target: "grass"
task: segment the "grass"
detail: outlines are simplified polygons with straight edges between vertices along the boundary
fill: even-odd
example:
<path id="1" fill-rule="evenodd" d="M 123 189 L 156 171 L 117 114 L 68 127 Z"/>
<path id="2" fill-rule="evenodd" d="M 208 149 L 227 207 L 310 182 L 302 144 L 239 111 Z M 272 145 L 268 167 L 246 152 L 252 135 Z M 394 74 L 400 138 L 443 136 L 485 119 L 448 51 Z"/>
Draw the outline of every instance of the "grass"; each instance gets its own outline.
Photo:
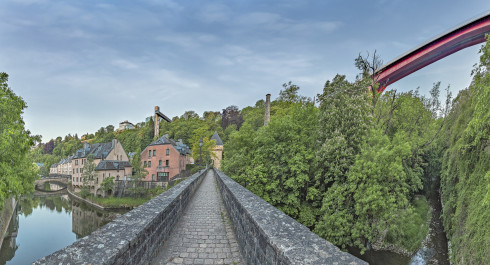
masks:
<path id="1" fill-rule="evenodd" d="M 412 203 L 412 207 L 411 207 L 401 215 L 393 225 L 391 225 L 387 233 L 386 238 L 387 242 L 403 248 L 410 252 L 416 251 L 421 245 L 421 244 L 426 237 L 429 229 L 428 225 L 430 216 L 429 213 L 429 206 L 424 196 L 417 196 Z"/>
<path id="2" fill-rule="evenodd" d="M 119 197 L 110 197 L 104 198 L 96 197 L 98 198 L 93 198 L 93 202 L 105 207 L 128 207 L 132 208 L 141 205 L 151 199 L 146 197 L 141 198 L 125 197 L 117 198 Z"/>

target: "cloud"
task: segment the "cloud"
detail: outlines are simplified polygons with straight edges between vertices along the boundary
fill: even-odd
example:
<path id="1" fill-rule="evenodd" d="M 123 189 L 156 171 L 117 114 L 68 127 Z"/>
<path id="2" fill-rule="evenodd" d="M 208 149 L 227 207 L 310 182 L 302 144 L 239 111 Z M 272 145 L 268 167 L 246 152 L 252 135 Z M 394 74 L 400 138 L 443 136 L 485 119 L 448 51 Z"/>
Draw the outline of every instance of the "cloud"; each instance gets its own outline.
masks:
<path id="1" fill-rule="evenodd" d="M 126 60 L 122 59 L 117 59 L 112 62 L 112 64 L 121 68 L 130 70 L 132 69 L 136 69 L 140 67 L 136 64 Z"/>
<path id="2" fill-rule="evenodd" d="M 205 4 L 199 12 L 198 10 L 197 16 L 200 20 L 206 23 L 212 23 L 223 22 L 228 23 L 232 18 L 232 12 L 229 7 L 229 6 L 223 4 L 217 3 L 213 3 L 209 4 Z"/>

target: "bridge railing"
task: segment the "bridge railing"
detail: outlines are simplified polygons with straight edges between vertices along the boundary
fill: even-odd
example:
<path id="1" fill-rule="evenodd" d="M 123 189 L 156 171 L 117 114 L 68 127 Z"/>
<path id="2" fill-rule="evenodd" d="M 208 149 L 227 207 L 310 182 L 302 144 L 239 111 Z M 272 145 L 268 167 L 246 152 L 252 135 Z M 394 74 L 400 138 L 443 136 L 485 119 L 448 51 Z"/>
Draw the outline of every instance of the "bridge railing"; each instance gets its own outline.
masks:
<path id="1" fill-rule="evenodd" d="M 307 228 L 260 198 L 218 170 L 214 169 L 220 192 L 225 206 L 227 210 L 241 251 L 248 264 L 295 264 L 367 264 L 367 263 L 341 250 L 332 244 L 313 233 Z"/>
<path id="2" fill-rule="evenodd" d="M 202 170 L 144 204 L 110 222 L 90 235 L 75 242 L 71 245 L 53 253 L 34 262 L 34 264 L 148 264 L 163 244 L 167 241 L 171 230 L 176 224 L 187 205 L 191 197 L 205 176 L 206 170 Z"/>

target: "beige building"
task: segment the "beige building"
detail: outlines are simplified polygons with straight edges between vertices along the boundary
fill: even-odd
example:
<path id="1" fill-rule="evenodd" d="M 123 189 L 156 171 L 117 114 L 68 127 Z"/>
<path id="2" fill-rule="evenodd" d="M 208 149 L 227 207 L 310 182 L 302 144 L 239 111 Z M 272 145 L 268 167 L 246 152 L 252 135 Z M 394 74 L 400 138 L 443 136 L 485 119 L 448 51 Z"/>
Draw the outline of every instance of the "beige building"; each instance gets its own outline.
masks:
<path id="1" fill-rule="evenodd" d="M 117 139 L 113 139 L 112 142 L 91 144 L 85 143 L 83 148 L 77 150 L 72 159 L 72 185 L 76 190 L 81 188 L 83 184 L 82 175 L 84 167 L 87 163 L 89 156 L 93 157 L 96 168 L 96 182 L 91 184 L 91 192 L 95 191 L 99 194 L 98 190 L 103 179 L 110 176 L 114 176 L 115 180 L 128 179 L 131 174 L 130 164 L 128 170 L 129 159 L 121 144 Z M 101 162 L 107 160 L 115 163 L 119 163 L 115 169 L 115 172 L 112 172 L 112 169 L 106 169 L 111 172 L 106 172 L 105 166 L 98 167 Z M 108 164 L 104 162 L 103 165 Z"/>
<path id="2" fill-rule="evenodd" d="M 214 165 L 217 169 L 220 169 L 223 151 L 223 143 L 216 131 L 215 131 L 213 135 L 210 140 L 215 140 L 215 144 L 216 144 L 212 151 L 213 155 L 212 156 L 213 163 Z"/>
<path id="3" fill-rule="evenodd" d="M 49 174 L 51 175 L 52 174 L 58 174 L 58 163 L 55 163 L 51 165 Z"/>
<path id="4" fill-rule="evenodd" d="M 126 120 L 120 123 L 119 124 L 119 129 L 118 127 L 117 131 L 121 131 L 130 129 L 134 129 L 135 128 L 134 124 L 133 124 L 130 122 Z"/>

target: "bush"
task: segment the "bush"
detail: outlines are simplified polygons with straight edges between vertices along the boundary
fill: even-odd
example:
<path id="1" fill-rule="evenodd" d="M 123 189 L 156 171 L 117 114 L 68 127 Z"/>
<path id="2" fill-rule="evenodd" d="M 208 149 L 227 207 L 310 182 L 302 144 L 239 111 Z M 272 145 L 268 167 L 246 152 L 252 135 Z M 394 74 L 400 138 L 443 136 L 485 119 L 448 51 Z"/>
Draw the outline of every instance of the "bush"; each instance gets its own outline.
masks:
<path id="1" fill-rule="evenodd" d="M 413 252 L 417 250 L 427 235 L 429 229 L 428 225 L 429 217 L 429 206 L 424 196 L 417 196 L 412 203 L 412 206 L 403 213 L 401 215 L 394 224 L 390 226 L 386 236 L 386 241 L 389 243 L 403 248 L 409 252 Z"/>

